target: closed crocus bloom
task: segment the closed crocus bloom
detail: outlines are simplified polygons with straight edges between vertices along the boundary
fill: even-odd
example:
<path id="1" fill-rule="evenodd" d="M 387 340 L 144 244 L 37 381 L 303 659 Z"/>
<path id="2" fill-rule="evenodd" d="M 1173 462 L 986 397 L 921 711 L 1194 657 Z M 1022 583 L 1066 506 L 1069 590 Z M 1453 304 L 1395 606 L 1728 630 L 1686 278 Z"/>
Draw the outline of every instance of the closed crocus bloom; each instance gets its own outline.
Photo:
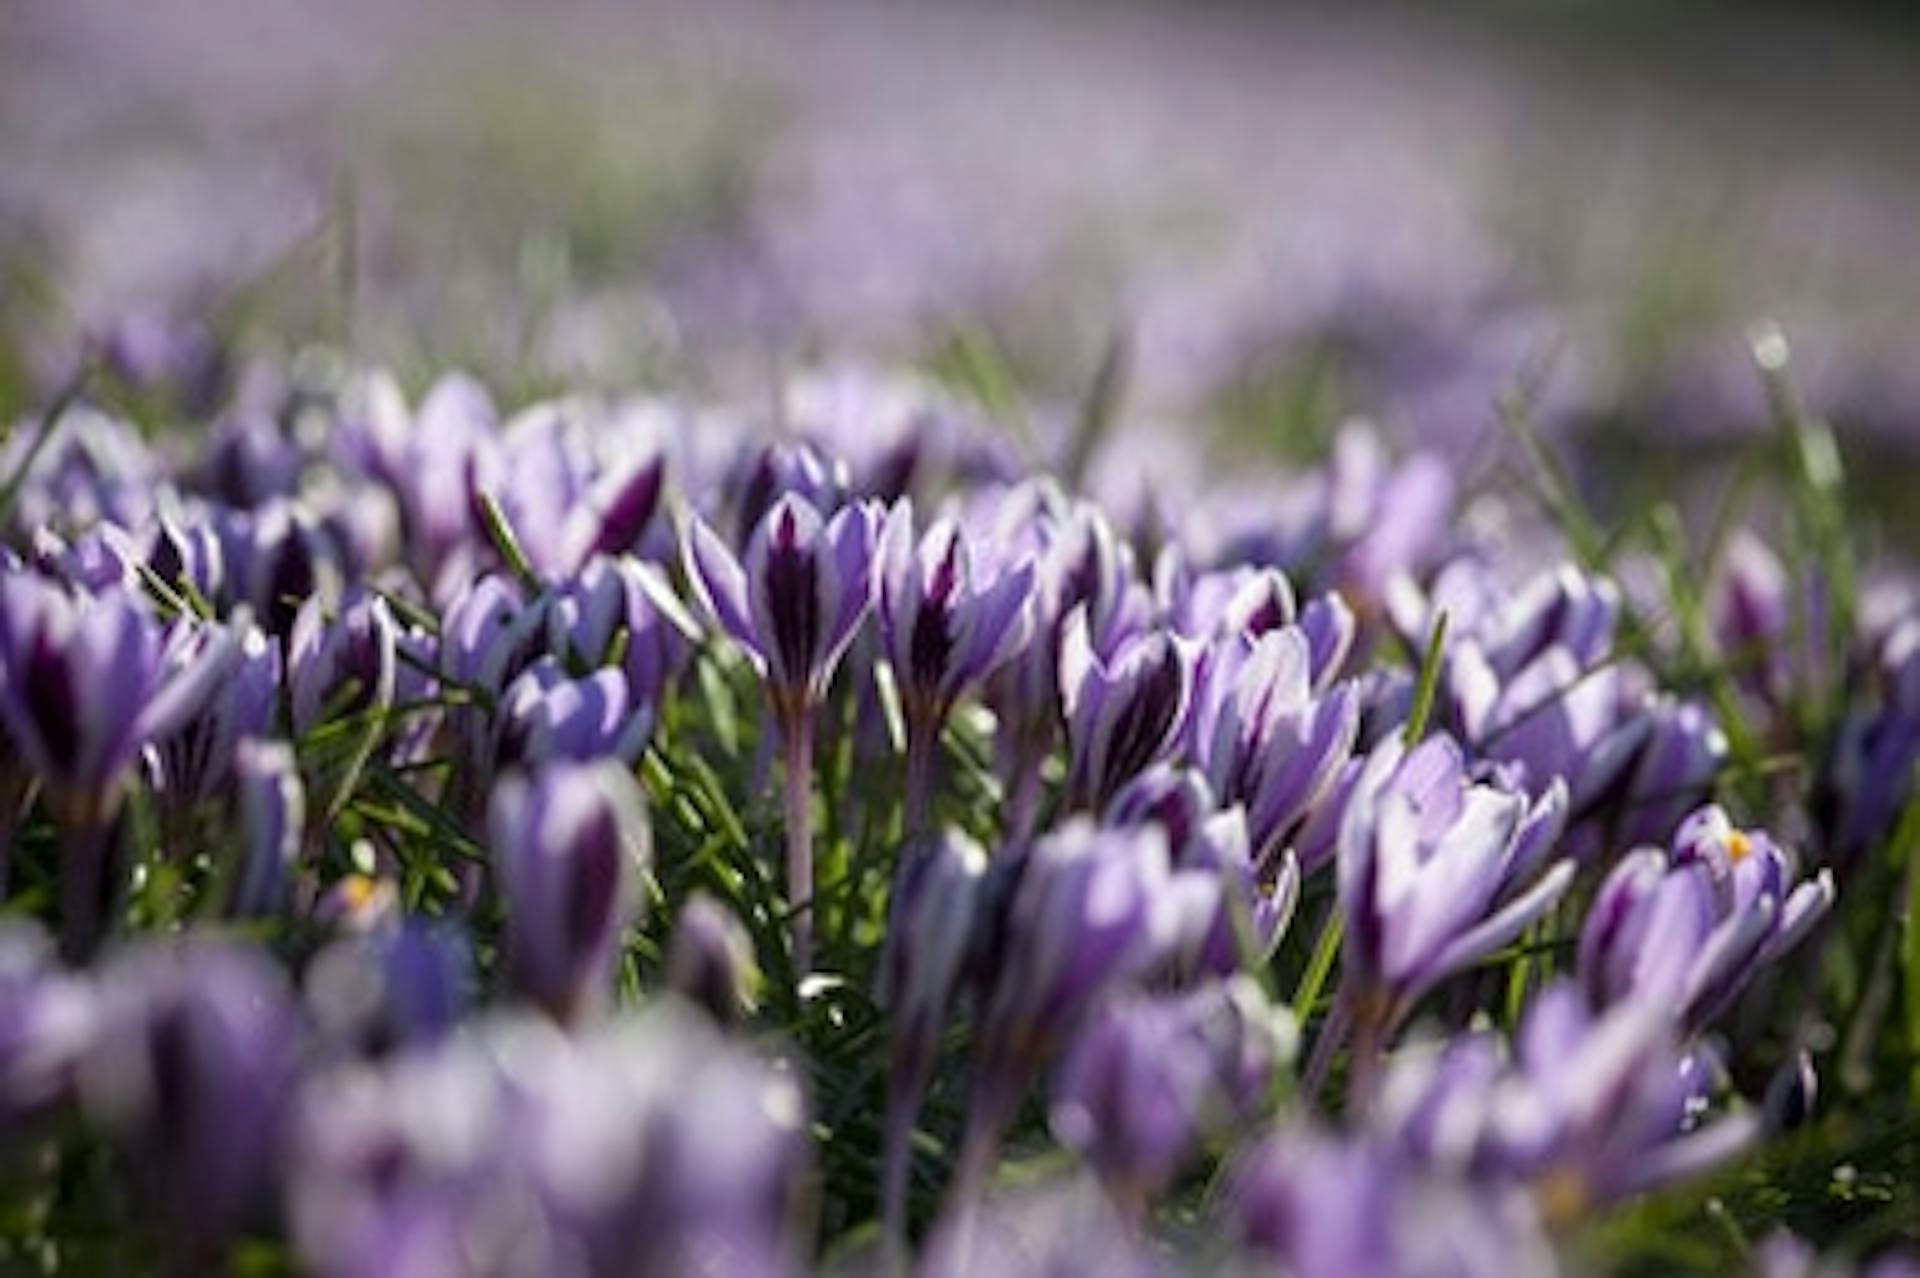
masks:
<path id="1" fill-rule="evenodd" d="M 492 852 L 507 920 L 505 971 L 514 990 L 566 1023 L 590 1012 L 607 998 L 621 935 L 639 905 L 638 880 L 650 861 L 650 833 L 638 785 L 622 766 L 606 762 L 594 764 L 553 764 L 531 777 L 510 776 L 495 792 L 490 825 Z"/>
<path id="2" fill-rule="evenodd" d="M 1769 696 L 1783 696 L 1792 664 L 1787 650 L 1794 606 L 1792 586 L 1787 570 L 1767 544 L 1749 530 L 1740 528 L 1728 539 L 1708 594 L 1709 619 L 1718 648 L 1745 685 Z"/>
<path id="3" fill-rule="evenodd" d="M 1701 1028 L 1724 1010 L 1757 972 L 1799 941 L 1833 902 L 1835 889 L 1828 870 L 1798 884 L 1790 857 L 1763 832 L 1738 830 L 1716 804 L 1692 813 L 1675 832 L 1671 854 L 1644 847 L 1624 858 L 1603 883 L 1590 907 L 1580 940 L 1577 963 L 1582 985 L 1597 1008 L 1629 999 L 1672 1011 L 1688 1028 Z"/>
<path id="4" fill-rule="evenodd" d="M 302 741 L 324 725 L 332 725 L 324 745 L 302 756 L 311 817 L 330 817 L 349 797 L 367 761 L 386 732 L 388 714 L 394 707 L 398 674 L 398 629 L 385 598 L 358 590 L 343 600 L 337 614 L 315 596 L 302 606 L 290 636 L 287 675 L 292 730 Z"/>
<path id="5" fill-rule="evenodd" d="M 1207 639 L 1238 634 L 1252 639 L 1296 621 L 1296 603 L 1292 584 L 1278 568 L 1242 566 L 1195 573 L 1189 569 L 1186 556 L 1177 544 L 1166 547 L 1154 563 L 1155 598 L 1166 621 L 1187 637 Z"/>
<path id="6" fill-rule="evenodd" d="M 74 802 L 98 803 L 120 780 L 143 744 L 174 729 L 197 712 L 216 688 L 237 655 L 231 637 L 218 627 L 197 627 L 170 645 L 149 614 L 120 593 L 78 599 L 32 573 L 14 572 L 0 580 L 0 715 L 25 761 Z"/>
<path id="7" fill-rule="evenodd" d="M 1055 1077 L 1051 1121 L 1056 1136 L 1094 1165 L 1124 1211 L 1137 1215 L 1162 1191 L 1205 1138 L 1250 1115 L 1261 1102 L 1290 1046 L 1288 1033 L 1251 983 L 1243 979 L 1183 995 L 1127 998 L 1108 1002 L 1081 1032 Z"/>
<path id="8" fill-rule="evenodd" d="M 845 465 L 808 443 L 773 442 L 755 450 L 742 451 L 726 485 L 737 520 L 733 525 L 738 543 L 749 542 L 771 508 L 784 497 L 794 494 L 818 510 L 834 509 L 846 502 L 850 480 Z"/>
<path id="9" fill-rule="evenodd" d="M 903 498 L 888 516 L 879 545 L 878 617 L 884 649 L 898 687 L 906 724 L 910 779 L 908 800 L 917 826 L 924 818 L 932 783 L 931 768 L 942 727 L 956 702 L 1019 651 L 1029 640 L 1034 569 L 1031 563 L 976 562 L 959 523 L 951 518 L 936 519 L 917 540 L 911 502 Z"/>
<path id="10" fill-rule="evenodd" d="M 634 559 L 599 556 L 588 561 L 575 576 L 557 586 L 543 601 L 548 649 L 578 675 L 609 664 L 624 673 L 633 705 L 658 708 L 670 683 L 684 665 L 699 634 L 698 625 L 676 597 L 658 566 Z"/>
<path id="11" fill-rule="evenodd" d="M 170 643 L 150 616 L 120 592 L 80 599 L 32 574 L 16 571 L 0 579 L 0 717 L 22 761 L 40 775 L 58 832 L 62 944 L 69 958 L 83 957 L 97 944 L 111 915 L 118 887 L 113 848 L 124 780 L 137 754 L 150 740 L 169 734 L 199 711 L 237 655 L 231 637 L 222 627 L 184 622 Z"/>
<path id="12" fill-rule="evenodd" d="M 393 705 L 397 660 L 395 648 L 398 630 L 386 600 L 371 592 L 359 592 L 345 599 L 336 611 L 315 599 L 302 606 L 289 641 L 288 680 L 293 730 L 302 736 L 327 721 L 351 717 L 375 718 Z"/>
<path id="13" fill-rule="evenodd" d="M 897 1241 L 904 1236 L 909 1140 L 949 1019 L 948 1013 L 960 982 L 984 881 L 986 857 L 980 846 L 961 832 L 948 830 L 910 845 L 902 855 L 889 900 L 887 933 L 880 964 L 878 998 L 887 1010 L 890 1027 L 890 1062 L 885 1165 L 883 1171 L 883 1216 L 890 1236 Z"/>
<path id="14" fill-rule="evenodd" d="M 630 704 L 628 684 L 620 672 L 603 668 L 581 678 L 570 678 L 555 659 L 549 657 L 539 660 L 509 686 L 498 705 L 497 767 L 535 767 L 553 760 L 588 761 L 607 758 L 629 763 L 637 759 L 653 729 L 655 708 Z"/>
<path id="15" fill-rule="evenodd" d="M 576 571 L 596 556 L 621 554 L 638 549 L 661 508 L 666 479 L 666 456 L 663 451 L 605 472 L 594 482 L 583 504 L 567 517 L 561 540 L 560 558 L 564 571 Z"/>
<path id="16" fill-rule="evenodd" d="M 880 514 L 871 504 L 849 505 L 827 520 L 804 498 L 790 492 L 774 502 L 755 529 L 744 556 L 737 560 L 717 534 L 695 515 L 685 531 L 688 571 L 713 618 L 747 653 L 764 680 L 786 761 L 787 894 L 793 917 L 792 965 L 799 976 L 811 970 L 813 877 L 811 796 L 813 719 L 841 659 L 872 604 L 876 582 L 872 567 Z"/>
<path id="17" fill-rule="evenodd" d="M 789 493 L 775 502 L 755 530 L 743 556 L 738 559 L 703 521 L 693 516 L 687 531 L 689 573 L 715 618 L 755 661 L 778 704 L 809 705 L 822 697 L 840 659 L 873 600 L 875 580 L 871 569 L 880 516 L 872 505 L 847 506 L 828 520 L 803 498 Z"/>
<path id="18" fill-rule="evenodd" d="M 1001 1132 L 1033 1076 L 1107 994 L 1147 975 L 1163 962 L 1176 925 L 1167 894 L 1170 872 L 1165 838 L 1158 829 L 1104 830 L 1077 818 L 1034 844 L 1012 898 L 976 1042 L 977 1064 L 961 1173 L 963 1196 L 977 1186 Z"/>
<path id="19" fill-rule="evenodd" d="M 1435 736 L 1408 750 L 1396 737 L 1374 751 L 1349 798 L 1339 837 L 1338 890 L 1345 921 L 1344 989 L 1367 1055 L 1367 1038 L 1387 1033 L 1413 1000 L 1437 983 L 1512 940 L 1551 906 L 1573 880 L 1574 865 L 1563 858 L 1542 868 L 1564 815 L 1564 791 L 1531 804 L 1525 795 L 1468 781 L 1459 747 L 1447 736 Z"/>
<path id="20" fill-rule="evenodd" d="M 270 634 L 288 636 L 303 605 L 314 597 L 331 604 L 339 589 L 341 574 L 338 553 L 312 512 L 296 502 L 276 500 L 258 511 L 236 515 L 225 526 L 229 531 L 224 549 L 231 602 L 251 606 Z"/>
<path id="21" fill-rule="evenodd" d="M 1312 691 L 1310 646 L 1304 633 L 1291 625 L 1250 640 L 1236 636 L 1217 641 L 1202 662 L 1192 726 L 1193 753 L 1221 801 L 1245 805 L 1256 860 L 1264 861 L 1327 792 L 1350 756 L 1359 731 L 1359 704 L 1352 685 L 1341 685 L 1319 698 Z"/>
<path id="22" fill-rule="evenodd" d="M 1080 609 L 1069 619 L 1061 649 L 1061 677 L 1070 751 L 1069 792 L 1075 804 L 1101 808 L 1118 790 L 1151 764 L 1171 753 L 1178 741 L 1189 711 L 1196 651 L 1190 643 L 1168 631 L 1155 631 L 1123 641 L 1109 659 L 1094 650 L 1086 611 Z"/>
<path id="23" fill-rule="evenodd" d="M 233 783 L 238 811 L 242 858 L 236 869 L 228 902 L 228 912 L 238 917 L 274 917 L 287 906 L 305 830 L 305 796 L 293 750 L 284 742 L 249 739 L 237 744 L 233 766 Z"/>
<path id="24" fill-rule="evenodd" d="M 229 628 L 236 653 L 232 666 L 193 714 L 155 742 L 160 764 L 160 787 L 169 806 L 184 809 L 206 801 L 225 790 L 233 778 L 238 747 L 245 738 L 267 735 L 277 714 L 282 685 L 282 660 L 279 645 L 250 621 L 236 620 Z M 215 637 L 203 628 L 176 625 L 169 638 L 183 646 L 213 642 Z M 192 629 L 202 630 L 198 637 L 181 632 Z M 192 660 L 183 650 L 182 661 Z"/>
<path id="25" fill-rule="evenodd" d="M 1641 714 L 1646 722 L 1645 733 L 1617 789 L 1608 794 L 1608 803 L 1617 804 L 1621 817 L 1613 835 L 1619 846 L 1659 842 L 1706 797 L 1727 753 L 1727 740 L 1710 711 L 1694 702 L 1682 702 L 1663 694 L 1649 698 Z"/>
<path id="26" fill-rule="evenodd" d="M 758 978 L 751 937 L 737 915 L 712 897 L 698 891 L 687 899 L 676 918 L 666 977 L 666 987 L 703 1010 L 719 1025 L 732 1026 L 753 1009 Z"/>
<path id="27" fill-rule="evenodd" d="M 1426 1163 L 1492 1184 L 1524 1187 L 1536 1201 L 1543 1219 L 1556 1229 L 1570 1229 L 1596 1210 L 1629 1196 L 1707 1172 L 1748 1147 L 1760 1132 L 1755 1113 L 1742 1109 L 1706 1120 L 1712 1073 L 1699 1055 L 1681 1052 L 1665 1009 L 1627 1004 L 1595 1017 L 1576 988 L 1562 981 L 1537 994 L 1524 1014 L 1509 1061 L 1490 1035 L 1464 1035 L 1436 1049 L 1410 1052 L 1397 1059 L 1375 1115 L 1376 1127 Z"/>
<path id="28" fill-rule="evenodd" d="M 293 1082 L 300 1023 L 277 967 L 252 950 L 212 941 L 157 942 L 124 953 L 103 976 L 101 1028 L 83 1067 L 82 1086 L 87 1110 L 134 1152 L 174 1233 L 168 1243 L 181 1262 L 207 1259 L 201 1249 L 213 1247 L 269 1183 L 270 1163 Z"/>

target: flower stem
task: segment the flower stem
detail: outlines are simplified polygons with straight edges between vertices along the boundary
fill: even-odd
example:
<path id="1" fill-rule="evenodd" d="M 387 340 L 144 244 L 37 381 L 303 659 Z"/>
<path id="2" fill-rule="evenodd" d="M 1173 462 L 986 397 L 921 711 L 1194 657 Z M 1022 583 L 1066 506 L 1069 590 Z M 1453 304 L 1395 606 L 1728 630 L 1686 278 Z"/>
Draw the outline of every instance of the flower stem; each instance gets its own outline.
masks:
<path id="1" fill-rule="evenodd" d="M 787 853 L 787 888 L 792 929 L 792 964 L 797 982 L 810 974 L 812 965 L 813 897 L 813 859 L 811 817 L 811 786 L 813 762 L 813 718 L 810 711 L 803 709 L 783 716 L 786 760 L 784 788 Z"/>
<path id="2" fill-rule="evenodd" d="M 907 1250 L 907 1207 L 911 1139 L 920 1092 L 917 1080 L 897 1079 L 889 1095 L 882 1166 L 881 1197 L 883 1232 L 890 1270 L 904 1273 Z"/>
<path id="3" fill-rule="evenodd" d="M 934 776 L 938 747 L 938 726 L 915 717 L 909 720 L 907 729 L 905 818 L 906 832 L 910 837 L 927 833 L 931 818 Z"/>

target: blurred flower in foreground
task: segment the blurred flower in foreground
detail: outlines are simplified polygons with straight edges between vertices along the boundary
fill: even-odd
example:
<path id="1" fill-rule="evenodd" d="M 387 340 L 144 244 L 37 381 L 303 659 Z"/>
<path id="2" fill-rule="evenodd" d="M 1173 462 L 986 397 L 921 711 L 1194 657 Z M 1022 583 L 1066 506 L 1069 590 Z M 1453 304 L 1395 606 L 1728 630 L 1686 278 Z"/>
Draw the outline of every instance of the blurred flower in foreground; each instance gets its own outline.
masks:
<path id="1" fill-rule="evenodd" d="M 1535 995 L 1520 1026 L 1510 1062 L 1492 1034 L 1467 1034 L 1431 1048 L 1411 1048 L 1394 1060 L 1374 1124 L 1425 1162 L 1493 1184 L 1525 1186 L 1547 1224 L 1568 1231 L 1594 1212 L 1624 1198 L 1705 1173 L 1744 1152 L 1761 1134 L 1758 1115 L 1745 1108 L 1702 1122 L 1714 1081 L 1711 1057 L 1679 1050 L 1672 1021 L 1658 1008 L 1630 1004 L 1593 1017 L 1575 987 L 1561 982 Z"/>
<path id="2" fill-rule="evenodd" d="M 1228 1210 L 1241 1247 L 1249 1257 L 1301 1278 L 1549 1278 L 1560 1271 L 1529 1203 L 1519 1194 L 1421 1170 L 1389 1143 L 1363 1134 L 1342 1139 L 1312 1127 L 1290 1127 L 1264 1139 L 1240 1160 L 1228 1191 Z"/>
<path id="3" fill-rule="evenodd" d="M 490 822 L 492 850 L 507 921 L 504 968 L 515 991 L 541 1006 L 562 1023 L 570 1023 L 595 1011 L 608 995 L 621 935 L 640 903 L 638 879 L 651 857 L 649 828 L 639 787 L 623 766 L 606 762 L 590 764 L 559 763 L 528 777 L 511 776 L 496 790 Z"/>
<path id="4" fill-rule="evenodd" d="M 1077 817 L 1033 845 L 1010 903 L 1003 940 L 991 960 L 993 966 L 975 1043 L 975 1072 L 956 1192 L 962 1212 L 984 1177 L 999 1140 L 1033 1078 L 1106 996 L 1151 972 L 1164 959 L 1177 925 L 1167 893 L 1170 871 L 1165 837 L 1156 827 L 1111 832 Z"/>
<path id="5" fill-rule="evenodd" d="M 98 1022 L 98 1002 L 93 985 L 61 968 L 52 944 L 35 924 L 10 919 L 0 925 L 0 1139 L 13 1134 L 16 1124 L 38 1115 L 71 1097 L 79 1065 L 92 1041 Z"/>
<path id="6" fill-rule="evenodd" d="M 100 1032 L 83 1066 L 83 1094 L 89 1114 L 120 1138 L 137 1160 L 150 1192 L 175 1232 L 168 1245 L 182 1262 L 204 1257 L 199 1249 L 212 1246 L 257 1202 L 267 1183 L 294 1077 L 301 1026 L 279 969 L 257 952 L 217 941 L 155 941 L 123 953 L 102 975 Z"/>
<path id="7" fill-rule="evenodd" d="M 1267 1004 L 1256 983 L 1243 976 L 1182 995 L 1115 999 L 1097 1012 L 1066 1055 L 1054 1081 L 1051 1126 L 1063 1144 L 1079 1152 L 1100 1175 L 1124 1215 L 1137 1220 L 1204 1141 L 1259 1113 L 1265 1106 L 1278 1068 L 1286 1062 L 1294 1045 L 1292 1022 Z"/>
<path id="8" fill-rule="evenodd" d="M 756 528 L 743 556 L 737 559 L 711 527 L 693 515 L 685 532 L 688 572 L 717 622 L 747 653 L 766 684 L 774 725 L 780 736 L 786 763 L 787 893 L 792 914 L 794 971 L 802 978 L 811 968 L 813 869 L 811 794 L 814 717 L 841 659 L 874 599 L 873 558 L 880 517 L 873 505 L 851 504 L 826 521 L 806 499 L 790 493 L 774 502 Z"/>
<path id="9" fill-rule="evenodd" d="M 1722 1013 L 1757 972 L 1797 944 L 1830 906 L 1836 893 L 1829 870 L 1797 884 L 1789 856 L 1765 832 L 1736 829 L 1716 804 L 1690 814 L 1674 834 L 1671 854 L 1645 847 L 1628 854 L 1605 879 L 1590 906 L 1578 945 L 1578 969 L 1581 983 L 1596 1008 L 1631 998 L 1674 1014 L 1690 1029 L 1700 1029 Z"/>
<path id="10" fill-rule="evenodd" d="M 709 1278 L 800 1273 L 792 1221 L 804 1163 L 804 1100 L 793 1079 L 728 1044 L 699 1014 L 667 1004 L 569 1039 L 539 1021 L 498 1020 L 429 1051 L 404 1054 L 383 1065 L 352 1064 L 311 1080 L 300 1096 L 288 1169 L 288 1208 L 302 1264 L 324 1278 L 418 1278 L 463 1272 Z"/>
<path id="11" fill-rule="evenodd" d="M 889 900 L 886 939 L 880 962 L 878 998 L 888 1013 L 890 1062 L 882 1180 L 882 1213 L 891 1243 L 904 1240 L 910 1139 L 949 1019 L 949 1008 L 959 984 L 982 889 L 987 856 L 967 835 L 949 830 L 909 845 L 902 853 Z"/>

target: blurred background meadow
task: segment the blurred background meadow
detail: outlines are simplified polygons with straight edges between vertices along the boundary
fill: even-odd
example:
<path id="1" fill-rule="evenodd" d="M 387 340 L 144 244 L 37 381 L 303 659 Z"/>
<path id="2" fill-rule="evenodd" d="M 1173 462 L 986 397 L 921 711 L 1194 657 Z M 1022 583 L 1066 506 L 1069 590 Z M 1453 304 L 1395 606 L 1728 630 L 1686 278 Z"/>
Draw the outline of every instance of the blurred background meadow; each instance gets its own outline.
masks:
<path id="1" fill-rule="evenodd" d="M 768 3 L 764 0 L 570 0 L 541 6 L 447 0 L 162 0 L 12 0 L 0 16 L 0 402 L 9 416 L 59 382 L 81 339 L 108 343 L 128 361 L 220 363 L 193 376 L 235 378 L 249 353 L 283 355 L 318 340 L 392 365 L 415 390 L 447 366 L 470 369 L 511 405 L 564 386 L 753 392 L 795 365 L 903 359 L 990 401 L 1017 393 L 1070 409 L 1109 366 L 1124 422 L 1171 423 L 1195 465 L 1314 455 L 1343 418 L 1363 413 L 1393 438 L 1471 457 L 1498 433 L 1502 398 L 1578 444 L 1601 503 L 1711 467 L 1767 415 L 1749 349 L 1756 324 L 1775 323 L 1790 341 L 1801 395 L 1836 424 L 1861 500 L 1899 514 L 1920 442 L 1920 157 L 1910 130 L 1920 115 L 1920 31 L 1892 11 L 1818 6 L 1478 3 L 1433 11 L 1377 5 Z"/>

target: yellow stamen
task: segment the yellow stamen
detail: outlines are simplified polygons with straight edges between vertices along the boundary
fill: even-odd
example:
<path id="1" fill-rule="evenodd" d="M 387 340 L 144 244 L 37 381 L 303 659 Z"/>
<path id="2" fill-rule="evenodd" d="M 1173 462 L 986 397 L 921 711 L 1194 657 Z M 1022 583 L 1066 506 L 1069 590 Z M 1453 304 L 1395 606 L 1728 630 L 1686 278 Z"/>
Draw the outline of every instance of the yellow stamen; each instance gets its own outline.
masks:
<path id="1" fill-rule="evenodd" d="M 1585 1177 L 1574 1169 L 1562 1166 L 1549 1171 L 1534 1183 L 1534 1198 L 1542 1221 L 1551 1232 L 1568 1233 L 1585 1218 L 1592 1204 Z"/>
<path id="2" fill-rule="evenodd" d="M 1731 860 L 1736 864 L 1753 852 L 1753 842 L 1750 836 L 1744 832 L 1736 829 L 1729 834 L 1726 841 L 1726 849 Z"/>

